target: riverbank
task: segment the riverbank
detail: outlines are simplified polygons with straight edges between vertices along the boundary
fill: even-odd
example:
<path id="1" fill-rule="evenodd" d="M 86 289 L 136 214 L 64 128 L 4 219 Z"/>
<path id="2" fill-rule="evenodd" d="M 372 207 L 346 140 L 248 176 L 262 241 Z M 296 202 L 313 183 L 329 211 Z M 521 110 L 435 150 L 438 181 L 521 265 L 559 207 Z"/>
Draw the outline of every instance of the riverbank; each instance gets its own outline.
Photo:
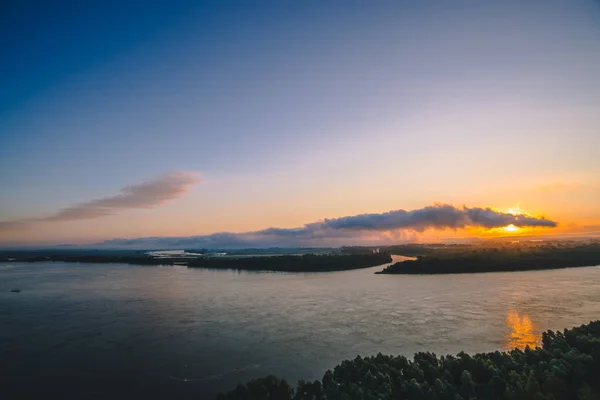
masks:
<path id="1" fill-rule="evenodd" d="M 520 245 L 497 247 L 466 247 L 450 251 L 443 249 L 435 251 L 431 250 L 425 255 L 420 255 L 414 260 L 409 260 L 393 264 L 378 272 L 378 274 L 442 274 L 525 271 L 580 267 L 600 265 L 600 243 L 575 244 L 563 243 L 559 245 L 545 244 L 537 246 L 524 246 Z"/>
<path id="2" fill-rule="evenodd" d="M 101 263 L 141 265 L 178 265 L 193 268 L 221 269 L 259 271 L 304 272 L 326 272 L 350 270 L 378 266 L 392 262 L 392 258 L 389 254 L 383 253 L 349 254 L 319 254 L 289 255 L 230 257 L 217 256 L 213 257 L 199 255 L 195 257 L 173 255 L 172 257 L 165 256 L 155 257 L 145 252 L 139 252 L 95 251 L 22 251 L 0 252 L 0 262 L 39 262 L 43 261 L 60 262 Z"/>

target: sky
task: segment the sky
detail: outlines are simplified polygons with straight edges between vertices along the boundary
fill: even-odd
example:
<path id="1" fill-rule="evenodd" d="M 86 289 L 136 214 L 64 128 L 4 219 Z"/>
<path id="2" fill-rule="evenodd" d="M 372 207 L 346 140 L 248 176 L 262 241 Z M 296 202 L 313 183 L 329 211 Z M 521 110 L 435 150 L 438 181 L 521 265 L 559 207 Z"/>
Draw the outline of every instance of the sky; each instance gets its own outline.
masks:
<path id="1" fill-rule="evenodd" d="M 595 0 L 522 0 L 329 1 L 167 1 L 127 1 L 45 2 L 8 0 L 0 8 L 0 245 L 111 244 L 209 243 L 216 246 L 327 245 L 440 240 L 513 234 L 585 234 L 600 231 L 600 101 L 600 3 Z M 479 209 L 486 219 L 473 217 Z"/>

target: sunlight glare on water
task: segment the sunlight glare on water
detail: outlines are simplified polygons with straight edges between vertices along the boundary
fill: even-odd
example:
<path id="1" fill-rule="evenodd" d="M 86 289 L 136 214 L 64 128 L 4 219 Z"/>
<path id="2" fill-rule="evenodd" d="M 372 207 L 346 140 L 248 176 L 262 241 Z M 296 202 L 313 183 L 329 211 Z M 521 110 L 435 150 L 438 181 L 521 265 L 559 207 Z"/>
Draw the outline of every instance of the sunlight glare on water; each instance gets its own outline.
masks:
<path id="1" fill-rule="evenodd" d="M 509 334 L 507 336 L 507 342 L 505 348 L 509 350 L 516 348 L 521 349 L 525 349 L 528 345 L 531 349 L 541 344 L 541 332 L 537 331 L 529 316 L 525 314 L 520 315 L 517 311 L 512 310 L 508 312 L 506 320 L 507 325 L 510 330 Z"/>

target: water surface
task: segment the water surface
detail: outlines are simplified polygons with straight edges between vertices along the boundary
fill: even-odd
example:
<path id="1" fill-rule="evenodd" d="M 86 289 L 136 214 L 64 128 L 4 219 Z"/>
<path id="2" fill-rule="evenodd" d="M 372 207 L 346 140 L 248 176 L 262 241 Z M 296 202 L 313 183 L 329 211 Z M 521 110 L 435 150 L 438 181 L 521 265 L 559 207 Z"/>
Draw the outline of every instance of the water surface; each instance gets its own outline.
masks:
<path id="1" fill-rule="evenodd" d="M 28 396 L 44 397 L 61 395 L 65 398 L 168 398 L 205 398 L 218 391 L 231 388 L 238 382 L 273 373 L 291 380 L 317 378 L 344 359 L 381 353 L 412 355 L 415 351 L 432 351 L 438 354 L 491 351 L 515 346 L 536 345 L 543 330 L 566 328 L 600 318 L 600 268 L 594 267 L 541 271 L 448 275 L 374 275 L 382 267 L 340 272 L 309 274 L 240 272 L 166 267 L 152 267 L 111 264 L 35 263 L 0 264 L 0 360 L 2 387 L 16 398 Z M 22 293 L 10 293 L 11 288 L 20 288 Z"/>

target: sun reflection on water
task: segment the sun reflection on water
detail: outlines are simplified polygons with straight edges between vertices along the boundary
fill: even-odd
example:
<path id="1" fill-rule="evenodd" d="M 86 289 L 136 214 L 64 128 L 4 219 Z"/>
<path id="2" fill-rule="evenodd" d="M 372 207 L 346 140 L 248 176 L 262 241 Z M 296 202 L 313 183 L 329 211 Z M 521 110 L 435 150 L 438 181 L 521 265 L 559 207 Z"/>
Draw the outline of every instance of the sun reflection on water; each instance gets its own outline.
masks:
<path id="1" fill-rule="evenodd" d="M 506 348 L 509 350 L 516 348 L 523 349 L 527 346 L 533 348 L 540 345 L 540 336 L 536 334 L 537 329 L 532 322 L 529 316 L 525 314 L 520 314 L 515 311 L 509 311 L 506 320 L 507 325 L 510 331 L 507 335 L 507 339 Z"/>

